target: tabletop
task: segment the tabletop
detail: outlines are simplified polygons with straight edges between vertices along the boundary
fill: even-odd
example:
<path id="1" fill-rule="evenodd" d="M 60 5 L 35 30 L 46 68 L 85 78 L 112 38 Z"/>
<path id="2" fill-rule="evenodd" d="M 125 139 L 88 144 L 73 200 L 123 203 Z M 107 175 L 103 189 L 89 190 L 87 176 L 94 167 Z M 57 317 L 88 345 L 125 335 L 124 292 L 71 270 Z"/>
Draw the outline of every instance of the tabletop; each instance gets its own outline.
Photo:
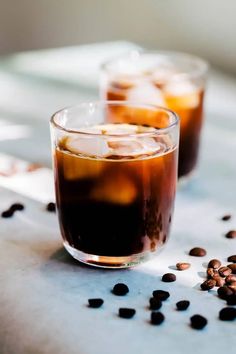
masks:
<path id="1" fill-rule="evenodd" d="M 1 284 L 0 299 L 0 354 L 74 354 L 149 353 L 153 352 L 174 353 L 219 353 L 227 350 L 230 354 L 236 344 L 235 322 L 223 322 L 218 319 L 218 312 L 226 303 L 218 298 L 215 289 L 205 293 L 200 289 L 209 259 L 218 258 L 226 265 L 228 255 L 236 254 L 236 241 L 224 238 L 226 232 L 236 227 L 236 199 L 235 195 L 236 157 L 236 79 L 216 70 L 211 69 L 206 99 L 206 117 L 203 132 L 200 159 L 197 173 L 189 183 L 178 187 L 174 219 L 170 240 L 162 253 L 151 261 L 132 269 L 122 270 L 103 270 L 84 266 L 75 261 L 63 250 L 56 215 L 46 211 L 46 203 L 54 199 L 49 130 L 48 122 L 52 113 L 62 107 L 98 97 L 98 85 L 99 65 L 108 58 L 138 47 L 123 41 L 16 54 L 0 58 L 0 211 L 4 210 L 15 201 L 25 204 L 25 210 L 17 212 L 12 218 L 0 220 L 0 280 Z M 150 325 L 149 299 L 154 289 L 168 290 L 172 296 L 161 307 L 166 319 L 160 327 Z M 203 331 L 193 330 L 189 325 L 189 318 L 196 312 L 208 318 L 208 324 Z M 110 292 L 116 282 L 125 282 L 131 291 L 124 297 L 116 297 Z M 118 318 L 118 307 L 134 307 L 138 313 L 130 320 Z M 196 245 L 206 248 L 207 256 L 200 258 L 188 256 L 188 250 Z M 102 297 L 105 304 L 99 309 L 88 308 L 87 303 L 89 297 Z M 191 304 L 188 310 L 183 312 L 176 311 L 175 302 L 185 299 L 190 300 Z M 162 274 L 170 271 L 176 274 L 177 282 L 168 284 L 161 281 Z M 189 261 L 192 268 L 183 272 L 177 271 L 174 266 L 178 261 Z M 229 212 L 234 218 L 224 223 L 220 217 Z M 16 168 L 19 173 L 7 173 Z"/>

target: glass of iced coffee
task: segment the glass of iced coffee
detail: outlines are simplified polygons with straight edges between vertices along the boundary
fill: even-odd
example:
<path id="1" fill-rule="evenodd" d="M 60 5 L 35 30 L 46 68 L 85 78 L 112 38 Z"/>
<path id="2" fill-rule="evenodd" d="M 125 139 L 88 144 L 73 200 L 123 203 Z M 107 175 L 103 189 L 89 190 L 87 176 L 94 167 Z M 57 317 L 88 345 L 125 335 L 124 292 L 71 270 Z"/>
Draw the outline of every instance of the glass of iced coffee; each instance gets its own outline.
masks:
<path id="1" fill-rule="evenodd" d="M 115 268 L 132 266 L 148 259 L 159 251 L 167 241 L 169 235 L 174 204 L 177 174 L 178 152 L 179 126 L 178 116 L 170 110 L 147 104 L 137 104 L 125 102 L 104 102 L 81 103 L 77 106 L 64 109 L 54 114 L 51 120 L 51 129 L 53 152 L 56 198 L 57 208 L 61 232 L 65 248 L 74 258 L 82 262 L 100 267 Z M 154 120 L 155 126 L 150 124 Z"/>
<path id="2" fill-rule="evenodd" d="M 208 66 L 206 62 L 199 58 L 188 54 L 173 52 L 161 52 L 133 52 L 124 56 L 111 60 L 103 65 L 101 84 L 101 93 L 102 99 L 113 100 L 126 100 L 151 104 L 154 104 L 168 108 L 176 112 L 180 118 L 180 136 L 178 178 L 189 176 L 194 170 L 197 164 L 201 131 L 203 119 L 203 103 L 206 77 Z M 119 114 L 119 110 L 117 110 L 117 115 Z"/>

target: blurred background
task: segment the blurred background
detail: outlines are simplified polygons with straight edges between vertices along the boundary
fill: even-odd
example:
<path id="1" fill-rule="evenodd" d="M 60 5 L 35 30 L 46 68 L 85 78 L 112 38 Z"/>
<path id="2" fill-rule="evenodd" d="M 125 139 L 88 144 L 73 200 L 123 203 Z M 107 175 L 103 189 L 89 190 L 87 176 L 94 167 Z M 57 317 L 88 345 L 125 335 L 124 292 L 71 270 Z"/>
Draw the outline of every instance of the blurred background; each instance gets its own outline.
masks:
<path id="1" fill-rule="evenodd" d="M 230 0 L 149 0 L 63 0 L 0 0 L 0 54 L 54 47 L 77 45 L 96 42 L 111 41 L 121 39 L 132 41 L 144 47 L 156 49 L 170 49 L 190 52 L 202 56 L 210 61 L 215 66 L 236 74 L 236 42 L 235 38 L 236 28 L 235 16 L 236 12 L 236 0 Z"/>

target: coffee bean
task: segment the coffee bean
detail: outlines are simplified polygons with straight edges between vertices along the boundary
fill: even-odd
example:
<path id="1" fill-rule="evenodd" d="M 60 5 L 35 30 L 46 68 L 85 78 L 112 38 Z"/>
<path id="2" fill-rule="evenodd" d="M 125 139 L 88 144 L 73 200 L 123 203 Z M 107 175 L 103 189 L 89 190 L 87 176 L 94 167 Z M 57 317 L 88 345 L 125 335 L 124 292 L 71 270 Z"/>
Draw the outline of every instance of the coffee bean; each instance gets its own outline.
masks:
<path id="1" fill-rule="evenodd" d="M 186 300 L 181 300 L 183 301 L 180 301 L 176 303 L 177 310 L 182 311 L 186 310 L 189 306 L 190 305 L 190 301 Z"/>
<path id="2" fill-rule="evenodd" d="M 207 324 L 207 319 L 204 317 L 200 315 L 197 314 L 193 316 L 190 319 L 191 323 L 191 327 L 195 329 L 203 329 Z"/>
<path id="3" fill-rule="evenodd" d="M 233 263 L 226 266 L 229 268 L 230 268 L 233 274 L 236 274 L 236 263 Z"/>
<path id="4" fill-rule="evenodd" d="M 20 211 L 24 210 L 25 207 L 24 206 L 22 203 L 14 203 L 14 205 L 13 203 L 9 209 L 14 212 L 16 211 Z"/>
<path id="5" fill-rule="evenodd" d="M 230 296 L 234 294 L 234 291 L 227 286 L 221 286 L 223 287 L 219 287 L 217 291 L 218 295 L 220 298 L 225 300 Z"/>
<path id="6" fill-rule="evenodd" d="M 216 287 L 223 287 L 225 284 L 225 279 L 221 277 L 218 275 L 219 276 L 214 276 L 213 279 L 214 279 L 216 283 Z"/>
<path id="7" fill-rule="evenodd" d="M 219 313 L 219 316 L 220 320 L 225 321 L 232 321 L 236 319 L 236 309 L 232 307 L 228 307 L 221 309 Z"/>
<path id="8" fill-rule="evenodd" d="M 236 275 L 232 274 L 231 274 L 227 276 L 225 280 L 227 284 L 231 284 L 232 282 L 236 282 Z"/>
<path id="9" fill-rule="evenodd" d="M 227 298 L 227 305 L 232 305 L 230 306 L 235 305 L 236 305 L 236 293 L 232 295 Z"/>
<path id="10" fill-rule="evenodd" d="M 172 273 L 167 273 L 162 276 L 162 281 L 165 282 L 172 282 L 176 281 L 176 275 Z"/>
<path id="11" fill-rule="evenodd" d="M 231 219 L 231 215 L 229 214 L 224 215 L 221 219 L 223 221 L 227 221 Z"/>
<path id="12" fill-rule="evenodd" d="M 208 268 L 206 272 L 207 272 L 207 276 L 209 280 L 210 279 L 214 277 L 215 276 L 219 276 L 219 275 L 218 271 L 212 268 Z"/>
<path id="13" fill-rule="evenodd" d="M 1 213 L 1 217 L 5 218 L 9 218 L 13 216 L 14 213 L 15 212 L 9 209 L 7 210 L 6 210 Z"/>
<path id="14" fill-rule="evenodd" d="M 220 261 L 216 259 L 211 259 L 213 260 L 210 260 L 208 264 L 208 268 L 218 269 L 221 265 L 221 262 Z"/>
<path id="15" fill-rule="evenodd" d="M 194 247 L 196 248 L 192 248 L 189 252 L 189 255 L 198 257 L 202 257 L 206 255 L 206 253 L 207 253 L 205 249 L 198 247 Z"/>
<path id="16" fill-rule="evenodd" d="M 55 203 L 51 202 L 47 204 L 46 209 L 47 211 L 51 212 L 55 212 L 56 211 L 56 207 Z"/>
<path id="17" fill-rule="evenodd" d="M 151 323 L 154 325 L 159 325 L 163 322 L 165 318 L 163 314 L 160 312 L 152 312 L 151 315 Z"/>
<path id="18" fill-rule="evenodd" d="M 149 301 L 150 305 L 150 309 L 153 310 L 157 310 L 161 308 L 162 304 L 162 302 L 158 299 L 154 297 L 152 297 L 152 299 L 151 297 Z"/>
<path id="19" fill-rule="evenodd" d="M 88 299 L 89 307 L 93 308 L 97 308 L 101 307 L 104 302 L 104 300 L 100 298 L 94 298 L 92 299 Z"/>
<path id="20" fill-rule="evenodd" d="M 227 238 L 232 239 L 236 238 L 236 230 L 232 230 L 228 232 L 225 234 L 226 239 Z"/>
<path id="21" fill-rule="evenodd" d="M 112 292 L 114 292 L 112 293 L 118 296 L 122 296 L 126 295 L 129 291 L 129 289 L 127 285 L 122 283 L 117 283 L 113 288 Z"/>
<path id="22" fill-rule="evenodd" d="M 205 291 L 208 290 L 212 289 L 216 285 L 216 281 L 212 279 L 211 279 L 204 281 L 201 285 L 201 289 Z"/>
<path id="23" fill-rule="evenodd" d="M 228 287 L 234 291 L 236 294 L 236 282 L 234 281 L 233 283 L 232 281 L 229 285 L 228 283 Z"/>
<path id="24" fill-rule="evenodd" d="M 232 272 L 232 270 L 228 267 L 222 266 L 224 267 L 219 268 L 219 269 L 218 271 L 220 276 L 225 277 L 231 274 Z"/>
<path id="25" fill-rule="evenodd" d="M 182 263 L 180 262 L 176 264 L 177 271 L 178 270 L 182 271 L 188 269 L 189 269 L 191 265 L 189 264 L 191 263 L 187 263 L 183 262 Z"/>
<path id="26" fill-rule="evenodd" d="M 136 311 L 135 309 L 131 308 L 119 308 L 119 317 L 129 319 L 133 317 L 135 315 Z"/>
<path id="27" fill-rule="evenodd" d="M 236 255 L 231 255 L 233 256 L 229 256 L 227 260 L 229 262 L 236 263 Z"/>
<path id="28" fill-rule="evenodd" d="M 170 295 L 171 294 L 167 291 L 161 290 L 154 290 L 152 294 L 153 296 L 154 297 L 160 300 L 160 301 L 164 301 L 168 299 Z"/>

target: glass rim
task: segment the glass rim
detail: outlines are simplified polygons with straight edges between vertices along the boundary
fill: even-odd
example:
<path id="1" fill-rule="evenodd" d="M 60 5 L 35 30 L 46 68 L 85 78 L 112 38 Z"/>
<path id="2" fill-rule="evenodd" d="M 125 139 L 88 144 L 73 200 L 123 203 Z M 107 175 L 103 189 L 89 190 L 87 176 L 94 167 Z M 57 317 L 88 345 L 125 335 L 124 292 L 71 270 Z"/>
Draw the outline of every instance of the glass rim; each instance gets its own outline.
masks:
<path id="1" fill-rule="evenodd" d="M 209 69 L 209 62 L 202 58 L 193 54 L 188 53 L 179 51 L 163 50 L 154 50 L 140 49 L 132 50 L 112 58 L 106 61 L 101 64 L 101 69 L 104 71 L 109 72 L 108 66 L 111 64 L 123 59 L 133 57 L 139 59 L 144 55 L 153 55 L 165 57 L 185 59 L 189 60 L 189 62 L 193 62 L 197 64 L 198 67 L 188 72 L 177 73 L 178 77 L 190 78 L 194 78 L 206 75 Z M 131 76 L 142 76 L 142 74 L 131 74 Z"/>
<path id="2" fill-rule="evenodd" d="M 173 111 L 167 108 L 161 106 L 136 102 L 128 101 L 103 100 L 103 101 L 96 100 L 94 101 L 90 101 L 82 102 L 76 105 L 67 106 L 57 111 L 52 115 L 50 119 L 50 123 L 53 127 L 65 132 L 69 133 L 78 134 L 83 136 L 110 137 L 117 137 L 115 138 L 124 137 L 137 137 L 158 135 L 169 131 L 179 124 L 179 118 L 177 114 Z M 150 128 L 154 128 L 155 130 L 150 132 L 150 131 L 145 132 L 141 133 L 135 133 L 113 134 L 107 134 L 87 132 L 79 131 L 79 129 L 69 129 L 62 126 L 62 125 L 55 121 L 57 115 L 62 113 L 76 108 L 88 107 L 97 106 L 106 106 L 104 105 L 111 106 L 132 106 L 137 108 L 152 109 L 153 111 L 156 109 L 167 113 L 171 117 L 173 118 L 173 122 L 168 125 L 167 127 L 163 128 L 157 128 L 150 125 Z M 120 122 L 121 124 L 125 124 L 124 122 Z M 136 125 L 142 125 L 141 123 Z M 111 122 L 110 124 L 115 124 Z"/>

